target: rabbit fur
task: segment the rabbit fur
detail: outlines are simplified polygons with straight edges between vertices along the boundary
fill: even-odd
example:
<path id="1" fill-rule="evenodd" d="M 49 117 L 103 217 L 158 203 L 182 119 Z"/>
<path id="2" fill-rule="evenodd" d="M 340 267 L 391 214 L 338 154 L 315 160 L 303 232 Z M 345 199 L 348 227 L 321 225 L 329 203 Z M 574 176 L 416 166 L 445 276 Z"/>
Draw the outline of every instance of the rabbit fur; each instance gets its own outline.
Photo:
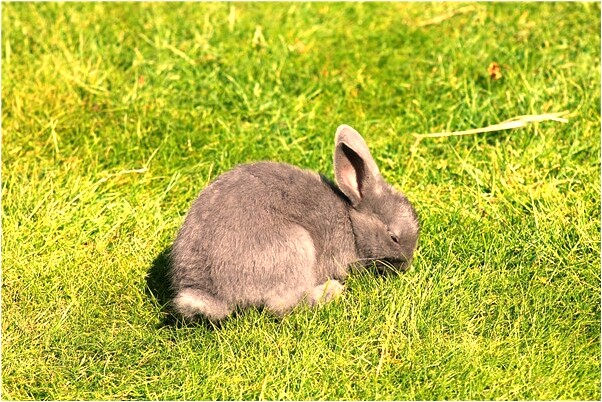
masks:
<path id="1" fill-rule="evenodd" d="M 419 228 L 417 214 L 408 200 L 383 180 L 362 136 L 350 126 L 342 125 L 336 131 L 334 158 L 336 186 L 318 174 L 282 163 L 263 162 L 241 165 L 223 174 L 201 192 L 189 211 L 172 247 L 169 275 L 174 296 L 172 306 L 176 313 L 188 319 L 203 316 L 213 321 L 224 319 L 237 307 L 263 306 L 277 315 L 285 314 L 303 301 L 311 306 L 328 301 L 342 292 L 344 281 L 353 263 L 365 264 L 373 260 L 405 271 L 409 266 L 417 243 Z"/>

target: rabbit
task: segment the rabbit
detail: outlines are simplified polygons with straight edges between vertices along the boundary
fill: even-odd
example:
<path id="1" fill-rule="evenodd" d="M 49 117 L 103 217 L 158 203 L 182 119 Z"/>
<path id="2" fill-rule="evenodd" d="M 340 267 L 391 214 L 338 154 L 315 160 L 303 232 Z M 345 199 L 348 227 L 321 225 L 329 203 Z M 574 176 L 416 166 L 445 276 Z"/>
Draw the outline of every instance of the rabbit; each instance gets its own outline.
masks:
<path id="1" fill-rule="evenodd" d="M 301 303 L 313 306 L 327 302 L 343 292 L 345 279 L 354 266 L 365 266 L 373 261 L 403 271 L 408 268 L 417 245 L 419 226 L 417 213 L 407 198 L 384 181 L 366 143 L 359 133 L 349 126 L 341 124 L 335 134 L 334 167 L 337 186 L 318 174 L 283 163 L 261 162 L 241 165 L 221 175 L 204 190 L 193 203 L 175 240 L 170 255 L 169 277 L 173 296 L 171 305 L 176 314 L 186 319 L 206 318 L 212 321 L 219 321 L 230 315 L 234 309 L 252 306 L 262 307 L 281 317 Z"/>

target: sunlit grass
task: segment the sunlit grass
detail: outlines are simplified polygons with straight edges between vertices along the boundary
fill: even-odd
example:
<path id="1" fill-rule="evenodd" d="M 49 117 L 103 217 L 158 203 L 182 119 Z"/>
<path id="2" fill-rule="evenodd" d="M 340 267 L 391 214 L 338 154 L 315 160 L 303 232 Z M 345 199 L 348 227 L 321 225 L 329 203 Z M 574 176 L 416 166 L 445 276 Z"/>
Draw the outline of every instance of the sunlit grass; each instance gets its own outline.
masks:
<path id="1" fill-rule="evenodd" d="M 600 399 L 600 9 L 597 3 L 430 4 L 254 3 L 88 3 L 3 3 L 2 12 L 2 399 L 309 399 L 424 400 L 447 399 Z M 378 277 L 366 272 L 349 278 L 344 296 L 319 310 L 299 309 L 280 320 L 257 310 L 243 311 L 218 328 L 171 324 L 162 308 L 167 298 L 162 275 L 166 253 L 192 200 L 214 177 L 240 163 L 268 159 L 291 163 L 332 176 L 332 145 L 335 128 L 345 122 L 363 133 L 384 176 L 414 202 L 422 222 L 420 247 L 412 269 L 399 277 Z M 568 124 L 549 121 L 503 132 L 417 140 L 413 134 L 459 131 L 492 125 L 520 115 L 552 113 L 569 110 Z M 491 81 L 486 67 L 494 61 L 502 66 L 502 79 Z"/>

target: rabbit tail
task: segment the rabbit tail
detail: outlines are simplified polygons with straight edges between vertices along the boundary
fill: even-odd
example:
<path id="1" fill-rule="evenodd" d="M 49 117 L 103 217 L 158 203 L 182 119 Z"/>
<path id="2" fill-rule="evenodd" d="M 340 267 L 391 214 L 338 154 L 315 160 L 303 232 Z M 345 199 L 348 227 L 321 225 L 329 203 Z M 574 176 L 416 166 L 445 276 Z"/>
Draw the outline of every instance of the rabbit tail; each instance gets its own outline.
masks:
<path id="1" fill-rule="evenodd" d="M 230 314 L 233 310 L 226 303 L 216 298 L 208 293 L 201 290 L 190 288 L 184 288 L 177 293 L 172 303 L 175 310 L 185 318 L 192 319 L 199 315 L 203 315 L 213 321 L 221 320 Z"/>

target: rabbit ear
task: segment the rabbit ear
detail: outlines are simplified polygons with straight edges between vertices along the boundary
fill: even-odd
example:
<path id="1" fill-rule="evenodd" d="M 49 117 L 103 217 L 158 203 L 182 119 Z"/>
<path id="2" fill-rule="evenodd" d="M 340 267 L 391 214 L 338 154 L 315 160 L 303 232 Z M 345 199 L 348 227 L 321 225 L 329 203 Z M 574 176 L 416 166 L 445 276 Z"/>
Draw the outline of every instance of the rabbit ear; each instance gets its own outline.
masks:
<path id="1" fill-rule="evenodd" d="M 337 130 L 335 140 L 335 150 L 334 157 L 335 175 L 337 183 L 342 192 L 348 197 L 354 206 L 358 204 L 362 199 L 366 192 L 371 190 L 376 183 L 376 179 L 379 174 L 378 168 L 372 157 L 365 141 L 357 131 L 346 125 L 340 125 Z"/>

